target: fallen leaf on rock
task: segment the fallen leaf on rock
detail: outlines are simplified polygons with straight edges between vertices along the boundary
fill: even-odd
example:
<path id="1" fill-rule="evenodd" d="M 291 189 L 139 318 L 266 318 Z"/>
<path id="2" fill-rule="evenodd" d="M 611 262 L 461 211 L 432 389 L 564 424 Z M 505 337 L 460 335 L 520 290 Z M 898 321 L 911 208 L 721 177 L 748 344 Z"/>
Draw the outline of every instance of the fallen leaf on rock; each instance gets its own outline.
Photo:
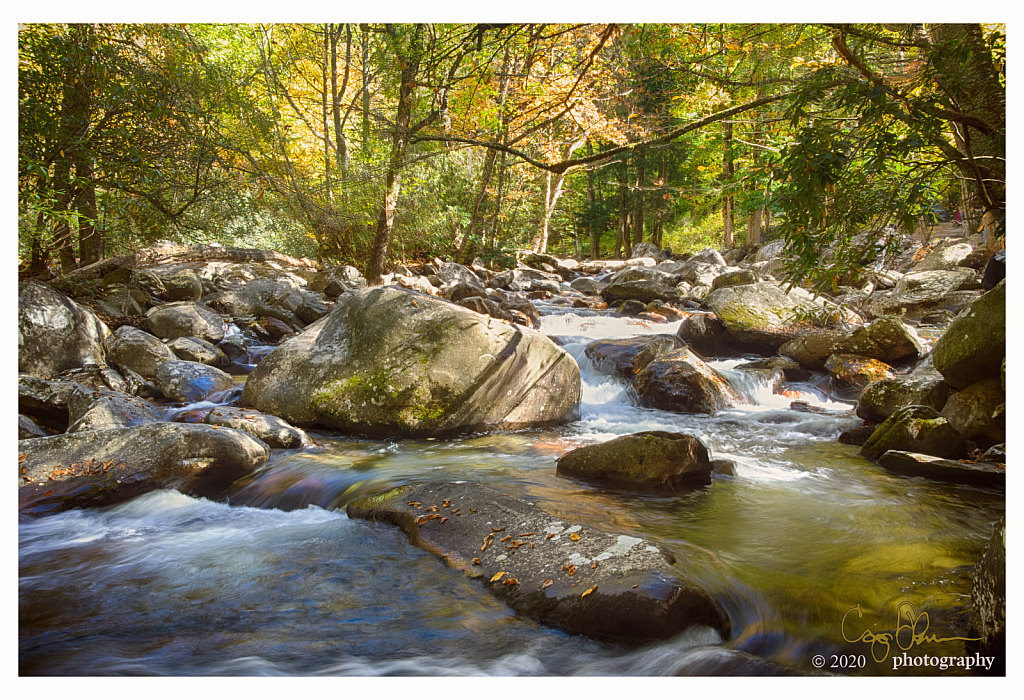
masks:
<path id="1" fill-rule="evenodd" d="M 594 592 L 598 587 L 597 584 L 589 589 L 582 593 L 581 598 L 586 596 Z"/>
<path id="2" fill-rule="evenodd" d="M 499 580 L 500 579 L 504 576 L 506 572 L 502 571 L 500 571 L 495 574 L 490 580 L 490 582 L 494 582 Z"/>
<path id="3" fill-rule="evenodd" d="M 27 453 L 23 454 L 19 454 L 18 459 L 19 464 L 27 459 Z"/>
<path id="4" fill-rule="evenodd" d="M 573 576 L 575 573 L 575 565 L 563 565 L 562 570 L 568 572 L 567 576 Z"/>
<path id="5" fill-rule="evenodd" d="M 544 589 L 552 585 L 553 585 L 553 580 L 543 580 L 542 584 L 541 589 Z"/>
<path id="6" fill-rule="evenodd" d="M 480 558 L 474 558 L 472 561 L 472 563 L 476 565 L 480 565 Z"/>
<path id="7" fill-rule="evenodd" d="M 524 537 L 531 536 L 535 534 L 535 532 L 530 532 L 526 533 L 522 533 L 520 536 L 520 537 Z"/>
<path id="8" fill-rule="evenodd" d="M 500 542 L 504 542 L 508 541 L 512 539 L 512 536 L 510 535 L 501 539 Z"/>
<path id="9" fill-rule="evenodd" d="M 518 585 L 519 583 L 517 579 L 511 577 L 502 582 L 506 585 L 511 586 Z"/>
<path id="10" fill-rule="evenodd" d="M 557 533 L 552 533 L 548 535 L 547 536 L 545 539 L 551 539 L 555 537 L 556 537 Z"/>
<path id="11" fill-rule="evenodd" d="M 572 541 L 579 541 L 581 538 L 579 534 L 575 532 L 571 534 L 569 539 Z"/>
<path id="12" fill-rule="evenodd" d="M 501 528 L 491 528 L 492 532 L 494 532 L 495 533 L 504 531 L 507 528 L 503 527 Z"/>

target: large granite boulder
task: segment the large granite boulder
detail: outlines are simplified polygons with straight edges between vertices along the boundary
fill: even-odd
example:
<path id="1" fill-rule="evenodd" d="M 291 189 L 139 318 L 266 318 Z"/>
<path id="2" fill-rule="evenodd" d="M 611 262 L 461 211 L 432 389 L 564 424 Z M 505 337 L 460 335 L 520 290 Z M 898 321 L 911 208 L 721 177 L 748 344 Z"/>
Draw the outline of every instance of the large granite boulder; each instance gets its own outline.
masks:
<path id="1" fill-rule="evenodd" d="M 357 268 L 349 265 L 345 265 L 318 272 L 308 284 L 309 291 L 327 293 L 328 288 L 333 286 L 332 293 L 327 296 L 337 296 L 338 292 L 348 289 L 361 289 L 366 287 L 367 282 Z"/>
<path id="2" fill-rule="evenodd" d="M 977 649 L 981 653 L 995 656 L 996 661 L 991 670 L 998 675 L 1005 675 L 1006 631 L 1006 543 L 1005 536 L 1006 522 L 1005 514 L 994 526 L 992 535 L 984 551 L 975 566 L 972 593 L 972 608 L 970 636 L 981 641 L 967 643 L 968 653 Z"/>
<path id="3" fill-rule="evenodd" d="M 916 360 L 923 354 L 924 348 L 923 343 L 914 329 L 903 323 L 900 318 L 893 316 L 883 316 L 877 318 L 867 325 L 856 328 L 849 335 L 838 342 L 834 352 L 859 355 L 884 362 L 890 365 Z"/>
<path id="4" fill-rule="evenodd" d="M 659 262 L 666 260 L 668 257 L 662 249 L 652 243 L 646 242 L 642 242 L 634 244 L 629 256 L 630 259 L 639 258 L 653 258 Z"/>
<path id="5" fill-rule="evenodd" d="M 979 296 L 981 287 L 979 274 L 975 271 L 965 268 L 957 268 L 950 270 L 935 270 L 909 273 L 903 276 L 893 289 L 873 293 L 864 306 L 866 312 L 873 317 L 892 315 L 915 319 L 942 310 L 957 312 Z"/>
<path id="6" fill-rule="evenodd" d="M 703 413 L 710 414 L 745 402 L 722 375 L 709 366 L 689 348 L 685 347 L 665 353 L 648 364 L 635 376 L 633 386 L 641 406 L 681 413 Z"/>
<path id="7" fill-rule="evenodd" d="M 215 344 L 221 341 L 225 334 L 225 324 L 219 315 L 200 302 L 177 302 L 152 308 L 147 313 L 147 323 L 152 334 L 163 339 L 193 336 L 201 338 Z"/>
<path id="8" fill-rule="evenodd" d="M 547 338 L 530 329 L 487 318 L 442 300 L 391 287 L 362 290 L 342 297 L 331 314 L 287 341 L 265 358 L 248 377 L 241 403 L 280 417 L 295 425 L 321 425 L 337 430 L 375 436 L 440 436 L 476 430 L 511 429 L 561 424 L 577 417 L 581 382 L 576 361 Z"/>
<path id="9" fill-rule="evenodd" d="M 136 427 L 89 431 L 19 441 L 19 455 L 25 455 L 19 466 L 19 511 L 24 514 L 39 515 L 80 507 L 94 507 L 110 505 L 156 489 L 174 489 L 199 497 L 217 498 L 233 482 L 265 463 L 270 451 L 265 444 L 241 431 L 175 423 L 155 423 Z"/>
<path id="10" fill-rule="evenodd" d="M 674 555 L 660 546 L 633 536 L 607 533 L 589 526 L 564 521 L 523 500 L 473 483 L 435 483 L 400 488 L 351 503 L 346 510 L 349 517 L 394 524 L 408 535 L 411 543 L 442 559 L 448 565 L 475 580 L 519 614 L 571 632 L 631 645 L 670 638 L 694 624 L 717 628 L 726 639 L 731 629 L 728 617 L 716 601 L 678 567 Z M 701 554 L 695 550 L 686 565 L 693 567 Z"/>
<path id="11" fill-rule="evenodd" d="M 941 411 L 951 426 L 966 437 L 977 442 L 985 442 L 985 447 L 1005 441 L 1005 418 L 993 419 L 994 415 L 1003 415 L 999 408 L 1007 402 L 1000 378 L 994 377 L 976 383 L 951 395 Z"/>
<path id="12" fill-rule="evenodd" d="M 150 379 L 156 376 L 156 369 L 159 364 L 176 358 L 175 353 L 157 337 L 140 329 L 126 325 L 118 328 L 107 341 L 111 362 L 121 368 L 130 368 L 144 378 Z"/>
<path id="13" fill-rule="evenodd" d="M 655 280 L 648 280 L 636 279 L 627 282 L 611 283 L 604 287 L 600 293 L 602 299 L 610 304 L 615 301 L 630 300 L 636 300 L 647 304 L 657 299 L 663 301 L 681 302 L 682 298 L 674 288 Z"/>
<path id="14" fill-rule="evenodd" d="M 202 282 L 199 276 L 191 266 L 177 265 L 153 268 L 149 271 L 160 280 L 162 290 L 159 294 L 160 298 L 167 302 L 186 301 L 200 301 L 203 291 Z"/>
<path id="15" fill-rule="evenodd" d="M 727 334 L 726 328 L 718 318 L 712 314 L 692 313 L 684 319 L 680 325 L 676 335 L 677 339 L 689 346 L 699 354 L 708 357 L 716 357 L 731 354 L 729 343 L 731 339 Z"/>
<path id="16" fill-rule="evenodd" d="M 932 353 L 934 366 L 954 389 L 963 389 L 983 379 L 1000 376 L 1001 362 L 1005 358 L 1006 330 L 1006 297 L 1004 280 L 957 315 L 935 345 Z"/>
<path id="17" fill-rule="evenodd" d="M 557 460 L 556 471 L 562 475 L 647 486 L 674 487 L 681 484 L 710 484 L 713 466 L 706 446 L 697 438 L 686 434 L 661 431 L 647 431 L 618 437 L 606 442 L 581 447 L 564 454 Z"/>
<path id="18" fill-rule="evenodd" d="M 77 368 L 88 364 L 105 365 L 104 341 L 110 332 L 106 325 L 89 310 L 77 304 L 48 285 L 32 280 L 19 284 L 18 305 L 18 371 L 22 373 L 33 372 L 53 376 L 65 370 Z"/>
<path id="19" fill-rule="evenodd" d="M 156 422 L 161 419 L 154 406 L 144 399 L 121 392 L 108 390 L 88 391 L 79 390 L 72 394 L 68 403 L 68 410 L 70 423 L 66 432 L 71 433 L 137 426 Z"/>
<path id="20" fill-rule="evenodd" d="M 1005 466 L 993 463 L 977 462 L 971 463 L 942 458 L 925 454 L 896 450 L 888 450 L 877 459 L 880 465 L 891 471 L 911 476 L 920 476 L 934 480 L 994 488 L 1005 488 Z"/>
<path id="21" fill-rule="evenodd" d="M 966 457 L 968 450 L 965 437 L 957 432 L 939 412 L 932 408 L 924 406 L 909 406 L 894 413 L 876 428 L 874 432 L 861 449 L 860 454 L 868 459 L 876 460 L 889 450 L 914 452 L 949 459 L 960 459 Z"/>
<path id="22" fill-rule="evenodd" d="M 77 382 L 62 378 L 51 378 L 30 374 L 20 374 L 18 380 L 18 411 L 46 427 L 59 432 L 65 432 L 70 422 L 70 417 L 68 405 L 73 395 L 77 393 L 88 393 L 89 388 Z"/>
<path id="23" fill-rule="evenodd" d="M 787 342 L 780 346 L 778 354 L 791 358 L 808 370 L 824 370 L 827 359 L 838 351 L 840 344 L 847 335 L 842 331 L 829 329 L 812 329 Z"/>
<path id="24" fill-rule="evenodd" d="M 822 303 L 805 290 L 795 287 L 787 292 L 778 285 L 767 282 L 759 282 L 754 284 L 725 287 L 712 292 L 706 299 L 706 303 L 715 313 L 729 332 L 738 342 L 762 348 L 768 354 L 775 354 L 783 344 L 794 338 L 803 330 L 800 318 L 801 314 L 816 313 L 822 309 Z"/>
<path id="25" fill-rule="evenodd" d="M 957 244 L 938 245 L 914 266 L 914 271 L 918 272 L 938 270 L 953 270 L 969 257 L 973 251 L 973 246 L 966 242 Z"/>

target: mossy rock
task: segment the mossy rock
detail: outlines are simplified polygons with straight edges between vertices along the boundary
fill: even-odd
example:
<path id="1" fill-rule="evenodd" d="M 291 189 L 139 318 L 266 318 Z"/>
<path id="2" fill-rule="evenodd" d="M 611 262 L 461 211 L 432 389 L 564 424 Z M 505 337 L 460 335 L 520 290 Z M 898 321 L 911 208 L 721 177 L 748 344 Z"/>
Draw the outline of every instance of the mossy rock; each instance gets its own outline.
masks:
<path id="1" fill-rule="evenodd" d="M 861 449 L 860 454 L 868 459 L 876 460 L 888 450 L 912 452 L 950 459 L 964 458 L 968 452 L 966 438 L 954 429 L 940 413 L 931 407 L 923 406 L 909 406 L 896 412 L 876 428 L 874 432 Z"/>
<path id="2" fill-rule="evenodd" d="M 660 431 L 648 431 L 619 437 L 603 443 L 582 447 L 567 453 L 558 459 L 556 469 L 559 474 L 614 482 L 672 487 L 683 482 L 709 483 L 713 466 L 706 446 L 698 439 L 690 435 Z"/>
<path id="3" fill-rule="evenodd" d="M 1006 355 L 1006 304 L 1005 279 L 991 290 L 980 297 L 956 317 L 936 344 L 933 351 L 933 364 L 951 386 L 957 389 L 963 389 L 983 379 L 1001 376 L 1002 362 Z"/>

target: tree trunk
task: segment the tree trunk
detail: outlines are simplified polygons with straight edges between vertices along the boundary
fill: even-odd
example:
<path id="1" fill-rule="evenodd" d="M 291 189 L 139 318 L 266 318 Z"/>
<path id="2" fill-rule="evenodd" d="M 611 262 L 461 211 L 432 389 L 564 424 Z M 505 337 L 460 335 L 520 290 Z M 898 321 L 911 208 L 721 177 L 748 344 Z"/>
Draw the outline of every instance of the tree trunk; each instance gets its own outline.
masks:
<path id="1" fill-rule="evenodd" d="M 619 209 L 620 217 L 619 228 L 616 245 L 616 259 L 621 259 L 630 255 L 632 248 L 630 237 L 630 201 L 627 181 L 628 175 L 628 164 L 627 159 L 623 158 L 620 169 L 619 198 Z M 625 248 L 625 256 L 623 256 L 623 244 Z"/>
<path id="2" fill-rule="evenodd" d="M 643 242 L 644 210 L 644 193 L 645 163 L 645 154 L 641 152 L 637 162 L 637 173 L 635 203 L 636 209 L 636 215 L 633 227 L 634 232 L 633 239 L 634 245 Z"/>
<path id="3" fill-rule="evenodd" d="M 725 120 L 723 124 L 723 168 L 722 172 L 723 200 L 722 208 L 724 231 L 723 245 L 727 248 L 734 248 L 734 199 L 731 188 L 731 184 L 734 173 L 734 165 L 732 152 L 733 136 L 733 126 L 731 121 Z"/>
<path id="4" fill-rule="evenodd" d="M 652 233 L 652 241 L 659 249 L 663 249 L 663 225 L 668 202 L 665 198 L 667 195 L 662 193 L 658 200 L 658 205 L 656 208 L 656 219 Z M 664 187 L 667 182 L 667 166 L 664 153 L 663 153 L 659 164 L 658 179 L 657 183 L 660 187 Z"/>
<path id="5" fill-rule="evenodd" d="M 361 141 L 362 153 L 364 164 L 369 162 L 370 153 L 369 88 L 370 71 L 369 56 L 369 26 L 364 23 L 361 27 L 362 36 L 361 75 L 362 79 L 361 102 L 362 123 L 361 128 Z"/>
<path id="6" fill-rule="evenodd" d="M 399 56 L 403 68 L 401 72 L 399 98 L 390 158 L 385 180 L 384 199 L 379 210 L 376 231 L 366 276 L 369 286 L 377 286 L 382 284 L 392 237 L 394 219 L 401 183 L 400 174 L 408 142 L 415 85 L 419 64 L 418 31 L 408 54 Z"/>
<path id="7" fill-rule="evenodd" d="M 71 238 L 68 214 L 72 197 L 70 178 L 70 165 L 67 158 L 62 157 L 55 159 L 54 170 L 55 209 L 56 214 L 54 228 L 53 243 L 58 255 L 62 273 L 71 272 L 77 265 L 74 246 Z"/>
<path id="8" fill-rule="evenodd" d="M 492 176 L 493 168 L 497 152 L 489 148 L 486 153 L 478 191 L 474 204 L 469 225 L 462 239 L 458 244 L 458 251 L 455 259 L 464 265 L 467 254 L 471 254 L 473 244 L 471 239 L 478 228 L 483 217 L 483 204 L 486 197 L 487 189 Z"/>
<path id="9" fill-rule="evenodd" d="M 590 243 L 589 256 L 591 260 L 598 260 L 600 257 L 600 236 L 594 223 L 594 218 L 596 206 L 595 179 L 594 171 L 588 167 L 587 172 L 587 189 L 588 205 L 587 228 Z M 589 138 L 586 143 L 588 156 L 593 154 L 592 145 Z"/>

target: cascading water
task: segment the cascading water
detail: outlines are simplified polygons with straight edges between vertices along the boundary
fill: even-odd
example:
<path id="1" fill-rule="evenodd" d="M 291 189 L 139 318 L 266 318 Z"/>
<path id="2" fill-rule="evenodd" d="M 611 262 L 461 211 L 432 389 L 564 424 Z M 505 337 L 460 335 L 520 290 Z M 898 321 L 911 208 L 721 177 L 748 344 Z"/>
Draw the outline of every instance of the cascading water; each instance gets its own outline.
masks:
<path id="1" fill-rule="evenodd" d="M 545 306 L 542 331 L 558 338 L 580 364 L 583 383 L 580 421 L 556 429 L 474 435 L 454 440 L 373 441 L 318 434 L 316 449 L 275 452 L 263 470 L 237 483 L 224 504 L 161 490 L 106 509 L 78 510 L 19 523 L 19 670 L 21 674 L 314 675 L 689 675 L 815 672 L 814 655 L 865 657 L 865 666 L 824 668 L 841 674 L 894 675 L 891 661 L 875 662 L 870 645 L 845 641 L 865 629 L 893 630 L 901 600 L 927 612 L 937 638 L 966 636 L 972 568 L 1005 504 L 1002 492 L 891 475 L 834 438 L 859 422 L 848 405 L 828 401 L 809 384 L 784 386 L 789 395 L 772 394 L 760 374 L 735 369 L 737 359 L 712 362 L 753 401 L 711 416 L 677 414 L 635 406 L 626 382 L 597 372 L 582 351 L 593 339 L 676 332 L 679 323 L 657 324 Z M 352 500 L 397 485 L 439 480 L 474 480 L 529 499 L 555 516 L 657 541 L 676 554 L 678 567 L 716 598 L 732 619 L 732 637 L 723 641 L 712 629 L 692 628 L 674 639 L 633 649 L 570 635 L 515 615 L 477 584 L 411 544 L 392 526 L 347 519 L 343 507 Z M 644 430 L 680 431 L 700 437 L 714 457 L 735 462 L 735 476 L 716 476 L 713 486 L 677 493 L 637 492 L 555 476 L 554 460 L 570 448 Z M 932 643 L 918 650 L 934 655 L 964 654 L 963 641 Z M 843 627 L 843 616 L 857 605 L 864 615 Z M 822 412 L 792 410 L 796 399 Z"/>

